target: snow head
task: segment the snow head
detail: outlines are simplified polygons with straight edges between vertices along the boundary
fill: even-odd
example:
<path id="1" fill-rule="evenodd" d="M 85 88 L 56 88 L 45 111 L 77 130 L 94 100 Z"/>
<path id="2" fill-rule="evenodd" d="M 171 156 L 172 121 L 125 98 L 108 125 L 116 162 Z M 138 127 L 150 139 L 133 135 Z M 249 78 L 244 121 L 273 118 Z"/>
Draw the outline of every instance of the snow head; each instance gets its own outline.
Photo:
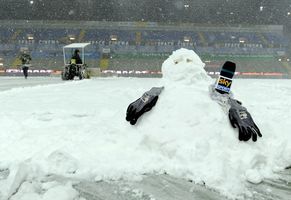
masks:
<path id="1" fill-rule="evenodd" d="M 173 81 L 177 82 L 182 82 L 188 84 L 190 84 L 202 81 L 209 81 L 210 77 L 209 77 L 204 69 L 205 63 L 203 63 L 199 56 L 192 50 L 181 48 L 181 49 L 174 51 L 169 57 L 162 65 L 162 69 L 163 79 L 167 82 L 173 82 Z"/>

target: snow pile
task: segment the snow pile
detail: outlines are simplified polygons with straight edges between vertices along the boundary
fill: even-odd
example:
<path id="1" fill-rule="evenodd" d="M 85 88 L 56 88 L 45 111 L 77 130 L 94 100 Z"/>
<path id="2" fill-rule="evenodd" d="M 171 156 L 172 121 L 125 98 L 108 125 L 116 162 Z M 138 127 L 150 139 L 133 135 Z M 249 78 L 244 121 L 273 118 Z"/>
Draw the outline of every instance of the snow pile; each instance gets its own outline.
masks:
<path id="1" fill-rule="evenodd" d="M 78 193 L 72 186 L 72 182 L 64 182 L 64 183 L 52 180 L 45 180 L 45 175 L 39 172 L 32 168 L 31 164 L 28 162 L 23 162 L 18 164 L 11 167 L 9 175 L 5 181 L 0 181 L 0 199 L 23 200 L 53 200 L 51 199 L 60 200 L 84 200 L 80 198 Z"/>
<path id="2" fill-rule="evenodd" d="M 237 130 L 230 126 L 227 116 L 218 104 L 209 98 L 208 86 L 214 82 L 205 74 L 203 61 L 192 51 L 182 49 L 174 52 L 163 64 L 163 79 L 112 78 L 65 82 L 61 84 L 14 89 L 0 93 L 0 105 L 4 105 L 0 111 L 0 169 L 23 169 L 21 177 L 11 174 L 5 179 L 0 179 L 0 198 L 11 195 L 21 185 L 16 195 L 22 195 L 17 199 L 47 199 L 51 195 L 61 192 L 65 199 L 77 199 L 76 194 L 70 184 L 52 185 L 47 186 L 42 184 L 35 186 L 23 181 L 51 174 L 58 174 L 63 176 L 93 180 L 120 179 L 138 180 L 146 173 L 167 173 L 173 176 L 192 179 L 196 183 L 204 184 L 230 197 L 234 197 L 249 192 L 245 186 L 246 181 L 260 183 L 264 178 L 274 176 L 273 171 L 291 164 L 291 152 L 289 120 L 291 116 L 291 111 L 284 109 L 291 106 L 290 101 L 285 101 L 291 91 L 287 84 L 279 82 L 270 89 L 268 81 L 258 81 L 253 83 L 248 80 L 236 80 L 233 85 L 234 94 L 250 111 L 261 130 L 263 135 L 256 143 L 237 141 Z M 166 86 L 155 107 L 141 117 L 135 126 L 131 126 L 125 119 L 125 112 L 128 105 L 153 86 Z M 276 98 L 269 98 L 272 91 Z M 21 168 L 23 162 L 26 167 Z"/>

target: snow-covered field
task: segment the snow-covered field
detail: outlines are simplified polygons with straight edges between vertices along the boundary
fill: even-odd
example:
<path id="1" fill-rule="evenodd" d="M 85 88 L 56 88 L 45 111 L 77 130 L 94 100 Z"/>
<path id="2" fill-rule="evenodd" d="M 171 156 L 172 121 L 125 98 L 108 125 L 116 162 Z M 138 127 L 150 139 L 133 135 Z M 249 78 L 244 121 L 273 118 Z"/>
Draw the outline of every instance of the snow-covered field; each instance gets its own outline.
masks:
<path id="1" fill-rule="evenodd" d="M 291 80 L 234 79 L 232 88 L 235 98 L 242 101 L 252 115 L 264 136 L 256 142 L 239 142 L 238 131 L 230 126 L 227 116 L 218 104 L 209 98 L 208 86 L 215 81 L 207 76 L 197 58 L 191 54 L 183 52 L 171 57 L 163 65 L 164 79 L 134 78 L 98 78 L 89 80 L 61 82 L 54 78 L 27 78 L 26 83 L 35 81 L 34 86 L 14 87 L 21 78 L 1 77 L 0 81 L 0 136 L 0 172 L 6 169 L 10 171 L 9 177 L 2 178 L 0 173 L 0 199 L 27 199 L 31 200 L 46 199 L 82 199 L 71 185 L 52 182 L 41 183 L 37 185 L 30 181 L 53 174 L 87 180 L 140 180 L 144 174 L 169 174 L 174 177 L 190 179 L 195 183 L 207 186 L 230 198 L 242 196 L 252 197 L 252 193 L 246 186 L 248 182 L 259 183 L 267 178 L 276 178 L 276 172 L 291 165 L 291 137 L 290 133 L 291 103 Z M 166 86 L 155 107 L 141 117 L 135 126 L 131 126 L 125 119 L 127 106 L 152 87 L 161 85 Z M 173 60 L 179 63 L 169 69 Z M 13 83 L 9 86 L 3 87 L 7 82 Z"/>

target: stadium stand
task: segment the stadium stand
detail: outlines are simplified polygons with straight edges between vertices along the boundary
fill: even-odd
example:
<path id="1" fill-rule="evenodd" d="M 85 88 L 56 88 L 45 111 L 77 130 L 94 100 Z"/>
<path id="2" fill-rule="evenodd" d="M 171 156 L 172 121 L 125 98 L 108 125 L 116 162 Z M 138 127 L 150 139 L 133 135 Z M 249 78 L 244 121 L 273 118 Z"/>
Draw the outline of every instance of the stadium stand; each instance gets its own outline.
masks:
<path id="1" fill-rule="evenodd" d="M 102 27 L 97 27 L 67 28 L 56 26 L 29 28 L 16 26 L 8 28 L 3 25 L 0 29 L 0 36 L 1 40 L 0 49 L 0 57 L 4 58 L 6 67 L 18 67 L 16 60 L 20 49 L 24 47 L 29 49 L 33 58 L 33 64 L 35 68 L 57 69 L 61 69 L 63 64 L 62 49 L 63 46 L 72 42 L 89 42 L 92 44 L 94 51 L 87 54 L 88 62 L 96 67 L 100 67 L 99 64 L 103 58 L 103 48 L 110 49 L 109 64 L 103 69 L 114 70 L 137 70 L 160 71 L 161 64 L 171 52 L 182 47 L 195 50 L 207 63 L 207 69 L 216 70 L 222 64 L 220 58 L 232 60 L 237 62 L 238 70 L 245 72 L 271 72 L 275 71 L 284 74 L 289 73 L 285 64 L 280 63 L 278 58 L 284 54 L 290 43 L 290 41 L 283 35 L 282 31 L 268 31 L 249 28 L 245 30 L 240 28 L 238 29 L 226 30 L 222 27 L 214 29 L 196 29 L 183 31 L 178 28 L 172 27 L 165 29 L 161 27 L 157 30 L 150 27 L 133 27 L 131 26 L 124 28 L 116 26 Z"/>

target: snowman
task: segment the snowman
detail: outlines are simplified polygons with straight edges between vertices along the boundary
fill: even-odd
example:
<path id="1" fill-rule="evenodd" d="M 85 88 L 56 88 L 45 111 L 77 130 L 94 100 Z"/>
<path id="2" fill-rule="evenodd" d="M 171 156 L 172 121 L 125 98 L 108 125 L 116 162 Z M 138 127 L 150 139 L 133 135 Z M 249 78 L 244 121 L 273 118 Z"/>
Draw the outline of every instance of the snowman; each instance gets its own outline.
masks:
<path id="1" fill-rule="evenodd" d="M 158 122 L 159 127 L 155 129 L 160 134 L 174 135 L 178 132 L 186 137 L 189 134 L 197 133 L 198 134 L 208 134 L 210 138 L 215 131 L 208 129 L 210 122 L 212 127 L 221 127 L 221 124 L 230 124 L 226 120 L 229 120 L 231 126 L 238 129 L 238 139 L 241 141 L 247 141 L 252 138 L 253 142 L 257 141 L 257 136 L 262 137 L 259 129 L 255 123 L 247 109 L 243 107 L 241 102 L 233 98 L 233 94 L 229 91 L 225 92 L 217 89 L 218 80 L 214 84 L 212 78 L 208 76 L 204 68 L 205 65 L 197 54 L 192 50 L 182 48 L 175 51 L 166 59 L 162 65 L 162 72 L 163 76 L 159 87 L 153 87 L 139 98 L 130 104 L 127 109 L 126 116 L 126 120 L 132 125 L 137 125 L 142 128 L 150 130 L 152 125 Z M 151 110 L 155 106 L 150 115 L 144 116 L 142 115 Z M 229 132 L 229 125 L 225 127 L 224 132 Z M 179 127 L 183 127 L 183 133 L 179 132 Z M 228 61 L 225 63 L 232 63 Z"/>

